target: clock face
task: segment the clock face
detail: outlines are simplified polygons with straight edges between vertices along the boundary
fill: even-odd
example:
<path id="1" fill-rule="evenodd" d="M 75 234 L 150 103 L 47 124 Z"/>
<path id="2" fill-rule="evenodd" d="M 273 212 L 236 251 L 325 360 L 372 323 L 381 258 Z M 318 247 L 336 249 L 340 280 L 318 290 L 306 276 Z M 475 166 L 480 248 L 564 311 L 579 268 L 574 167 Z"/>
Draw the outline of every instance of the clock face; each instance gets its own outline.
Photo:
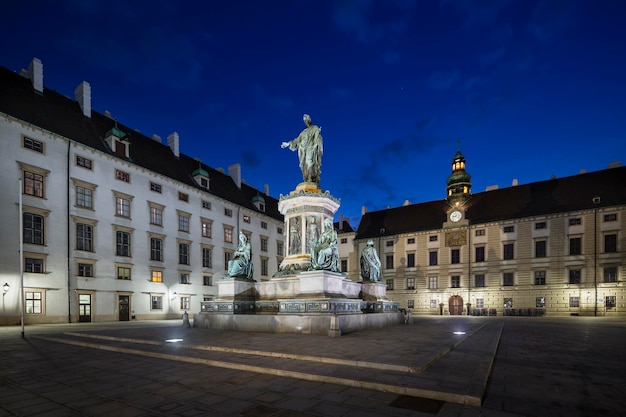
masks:
<path id="1" fill-rule="evenodd" d="M 454 222 L 458 222 L 462 218 L 462 214 L 460 211 L 456 210 L 450 214 L 450 220 Z"/>

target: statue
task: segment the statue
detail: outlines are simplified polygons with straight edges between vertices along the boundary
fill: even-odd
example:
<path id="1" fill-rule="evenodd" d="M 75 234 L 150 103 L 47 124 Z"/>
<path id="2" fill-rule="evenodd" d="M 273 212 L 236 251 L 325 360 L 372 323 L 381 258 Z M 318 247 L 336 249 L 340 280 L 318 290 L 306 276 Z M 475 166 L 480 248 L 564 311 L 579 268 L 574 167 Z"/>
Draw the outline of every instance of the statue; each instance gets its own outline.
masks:
<path id="1" fill-rule="evenodd" d="M 318 241 L 311 244 L 311 265 L 313 269 L 320 270 L 328 270 L 334 272 L 339 272 L 339 253 L 337 243 L 337 234 L 334 229 L 332 220 L 328 218 L 324 220 L 324 230 Z"/>
<path id="2" fill-rule="evenodd" d="M 366 247 L 363 251 L 361 255 L 360 261 L 361 269 L 361 275 L 363 279 L 376 282 L 380 280 L 381 263 L 376 251 L 373 241 L 369 240 Z"/>
<path id="3" fill-rule="evenodd" d="M 253 265 L 251 261 L 251 246 L 245 234 L 240 231 L 239 238 L 239 245 L 235 251 L 233 259 L 228 261 L 228 272 L 225 278 L 239 278 L 252 279 L 253 273 Z"/>
<path id="4" fill-rule="evenodd" d="M 309 254 L 313 244 L 318 240 L 320 232 L 320 225 L 318 221 L 316 216 L 310 215 L 312 216 L 308 216 L 307 227 L 306 250 Z"/>
<path id="5" fill-rule="evenodd" d="M 321 171 L 321 159 L 323 151 L 323 142 L 321 134 L 321 128 L 316 125 L 312 124 L 309 114 L 303 114 L 303 121 L 307 127 L 300 133 L 298 137 L 288 142 L 282 142 L 281 148 L 289 147 L 291 151 L 298 149 L 299 165 L 302 171 L 303 181 L 319 184 Z"/>
<path id="6" fill-rule="evenodd" d="M 301 254 L 301 240 L 300 221 L 300 217 L 294 217 L 290 219 L 289 245 L 290 243 L 289 250 L 289 255 Z"/>

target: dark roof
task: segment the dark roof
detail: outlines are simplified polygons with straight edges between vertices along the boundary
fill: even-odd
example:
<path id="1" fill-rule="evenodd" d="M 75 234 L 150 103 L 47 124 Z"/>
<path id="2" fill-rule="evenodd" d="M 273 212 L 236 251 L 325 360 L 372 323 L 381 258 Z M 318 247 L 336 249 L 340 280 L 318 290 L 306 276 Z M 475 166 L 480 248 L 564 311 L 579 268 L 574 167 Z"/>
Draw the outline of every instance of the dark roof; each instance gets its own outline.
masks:
<path id="1" fill-rule="evenodd" d="M 170 147 L 127 127 L 111 118 L 92 110 L 91 117 L 84 116 L 78 102 L 47 88 L 41 93 L 35 91 L 29 79 L 0 66 L 0 111 L 13 117 L 92 148 L 122 159 L 113 153 L 104 140 L 107 133 L 115 127 L 127 135 L 130 142 L 129 153 L 129 161 L 142 167 L 200 190 L 205 190 L 192 179 L 192 173 L 200 167 L 209 173 L 210 182 L 209 193 L 238 205 L 257 211 L 252 201 L 253 197 L 260 195 L 265 199 L 265 214 L 278 220 L 284 220 L 278 209 L 278 200 L 242 182 L 240 190 L 229 175 L 211 168 L 182 153 L 176 158 Z"/>
<path id="2" fill-rule="evenodd" d="M 355 231 L 354 230 L 350 224 L 348 219 L 343 218 L 338 221 L 339 222 L 334 222 L 333 226 L 337 233 L 352 233 Z"/>
<path id="3" fill-rule="evenodd" d="M 626 167 L 617 167 L 594 172 L 543 181 L 473 194 L 467 203 L 465 216 L 471 224 L 475 224 L 529 217 L 626 204 Z M 357 231 L 356 239 L 361 239 L 405 233 L 440 229 L 445 221 L 447 212 L 451 208 L 445 200 L 439 200 L 366 213 L 362 218 Z M 594 197 L 599 197 L 599 202 L 594 202 Z"/>

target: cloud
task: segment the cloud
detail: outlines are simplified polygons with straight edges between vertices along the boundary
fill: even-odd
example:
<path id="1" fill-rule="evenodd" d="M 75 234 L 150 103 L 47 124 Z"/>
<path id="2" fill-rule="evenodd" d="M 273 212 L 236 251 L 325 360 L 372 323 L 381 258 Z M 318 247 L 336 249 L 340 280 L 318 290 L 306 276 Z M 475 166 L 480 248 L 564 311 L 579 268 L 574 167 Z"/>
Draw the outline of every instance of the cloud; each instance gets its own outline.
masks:
<path id="1" fill-rule="evenodd" d="M 528 30 L 540 41 L 545 41 L 552 40 L 557 37 L 567 28 L 573 24 L 573 12 L 572 2 L 564 0 L 553 0 L 545 1 L 538 2 L 533 10 L 531 19 L 528 25 Z"/>
<path id="2" fill-rule="evenodd" d="M 432 88 L 436 90 L 444 90 L 448 89 L 459 80 L 460 76 L 460 70 L 451 70 L 453 71 L 441 72 L 435 72 L 430 75 L 426 80 L 428 85 Z"/>

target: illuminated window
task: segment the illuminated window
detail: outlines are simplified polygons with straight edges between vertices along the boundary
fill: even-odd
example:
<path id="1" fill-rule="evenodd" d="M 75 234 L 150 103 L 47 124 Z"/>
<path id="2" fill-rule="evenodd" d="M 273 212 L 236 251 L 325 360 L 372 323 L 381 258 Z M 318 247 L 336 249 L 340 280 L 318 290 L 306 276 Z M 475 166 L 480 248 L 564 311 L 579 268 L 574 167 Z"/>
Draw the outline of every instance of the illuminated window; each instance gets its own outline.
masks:
<path id="1" fill-rule="evenodd" d="M 162 271 L 156 270 L 152 270 L 151 273 L 151 282 L 163 282 L 163 278 Z"/>
<path id="2" fill-rule="evenodd" d="M 224 230 L 224 241 L 227 243 L 233 243 L 233 229 L 229 227 L 225 227 Z"/>
<path id="3" fill-rule="evenodd" d="M 163 212 L 162 208 L 154 206 L 150 206 L 150 224 L 161 226 L 162 226 L 163 218 Z"/>
<path id="4" fill-rule="evenodd" d="M 437 289 L 438 287 L 438 277 L 434 276 L 430 276 L 432 277 L 429 277 L 429 281 L 428 286 L 429 284 L 429 289 Z"/>
<path id="5" fill-rule="evenodd" d="M 130 200 L 122 197 L 116 197 L 116 214 L 117 216 L 126 217 L 126 218 L 130 217 Z"/>
<path id="6" fill-rule="evenodd" d="M 243 221 L 246 223 L 250 223 L 250 216 L 246 215 L 243 216 Z"/>
<path id="7" fill-rule="evenodd" d="M 115 175 L 116 179 L 121 181 L 129 183 L 130 181 L 130 174 L 126 172 L 119 170 L 116 169 L 115 171 Z"/>
<path id="8" fill-rule="evenodd" d="M 181 201 L 188 202 L 189 200 L 189 195 L 185 193 L 179 192 L 178 195 L 178 199 Z"/>
<path id="9" fill-rule="evenodd" d="M 189 310 L 190 308 L 190 297 L 188 296 L 181 296 L 180 299 L 180 309 L 183 310 Z"/>
<path id="10" fill-rule="evenodd" d="M 43 300 L 41 292 L 30 292 L 26 291 L 25 294 L 25 310 L 26 314 L 42 314 L 43 311 L 42 306 L 42 302 Z"/>
<path id="11" fill-rule="evenodd" d="M 407 278 L 407 289 L 411 290 L 414 289 L 415 289 L 415 278 Z"/>
<path id="12" fill-rule="evenodd" d="M 536 308 L 545 308 L 545 297 L 536 297 Z"/>
<path id="13" fill-rule="evenodd" d="M 202 237 L 211 238 L 212 232 L 212 223 L 208 221 L 203 220 L 201 223 L 201 229 Z"/>

